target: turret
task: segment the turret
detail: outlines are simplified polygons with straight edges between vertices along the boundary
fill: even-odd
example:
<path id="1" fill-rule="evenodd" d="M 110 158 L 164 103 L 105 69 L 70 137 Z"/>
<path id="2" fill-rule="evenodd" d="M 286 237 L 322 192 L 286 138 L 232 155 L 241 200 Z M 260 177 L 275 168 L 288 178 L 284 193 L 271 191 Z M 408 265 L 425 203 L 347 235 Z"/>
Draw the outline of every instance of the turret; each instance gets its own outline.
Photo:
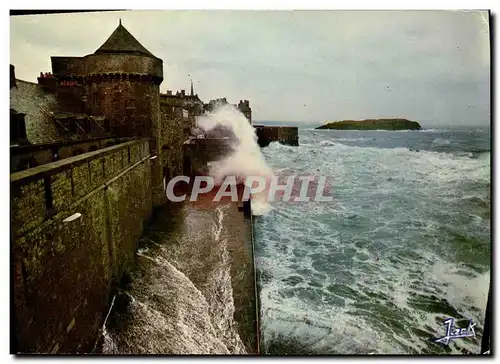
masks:
<path id="1" fill-rule="evenodd" d="M 78 80 L 84 87 L 82 99 L 85 103 L 85 112 L 91 115 L 104 115 L 109 122 L 110 132 L 118 136 L 152 136 L 154 128 L 159 119 L 159 86 L 163 80 L 163 67 L 162 60 L 156 57 L 148 50 L 122 25 L 120 20 L 119 25 L 109 37 L 94 53 L 81 58 L 71 57 L 52 57 L 52 65 L 54 74 L 59 82 Z"/>

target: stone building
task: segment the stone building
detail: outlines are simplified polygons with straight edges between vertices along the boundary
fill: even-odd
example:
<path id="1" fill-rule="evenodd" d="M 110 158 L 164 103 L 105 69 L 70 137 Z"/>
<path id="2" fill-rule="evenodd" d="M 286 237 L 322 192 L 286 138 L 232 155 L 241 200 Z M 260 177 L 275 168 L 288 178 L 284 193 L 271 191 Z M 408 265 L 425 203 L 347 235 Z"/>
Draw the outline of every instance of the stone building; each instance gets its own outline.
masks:
<path id="1" fill-rule="evenodd" d="M 249 121 L 251 124 L 252 122 L 252 112 L 249 104 L 249 100 L 243 100 L 245 101 L 240 100 L 239 105 L 238 103 L 237 107 L 245 116 Z"/>
<path id="2" fill-rule="evenodd" d="M 202 115 L 204 111 L 203 108 L 203 103 L 197 94 L 194 93 L 194 88 L 191 80 L 191 90 L 189 95 L 186 94 L 185 90 L 177 91 L 174 95 L 171 90 L 167 90 L 166 94 L 162 94 L 160 95 L 162 103 L 174 107 L 181 107 L 188 111 L 190 115 L 197 116 Z"/>
<path id="3" fill-rule="evenodd" d="M 204 112 L 209 112 L 214 110 L 217 106 L 229 104 L 226 98 L 224 97 L 225 98 L 220 98 L 211 100 L 203 106 L 204 108 Z"/>
<path id="4" fill-rule="evenodd" d="M 238 104 L 234 104 L 231 106 L 233 106 L 243 113 L 244 116 L 248 119 L 251 124 L 252 122 L 252 113 L 251 108 L 249 102 L 249 100 L 243 100 L 245 101 L 240 100 Z M 209 101 L 209 103 L 203 105 L 203 108 L 204 112 L 209 112 L 214 110 L 217 106 L 230 104 L 227 100 L 228 99 L 224 97 L 222 98 L 214 99 Z"/>

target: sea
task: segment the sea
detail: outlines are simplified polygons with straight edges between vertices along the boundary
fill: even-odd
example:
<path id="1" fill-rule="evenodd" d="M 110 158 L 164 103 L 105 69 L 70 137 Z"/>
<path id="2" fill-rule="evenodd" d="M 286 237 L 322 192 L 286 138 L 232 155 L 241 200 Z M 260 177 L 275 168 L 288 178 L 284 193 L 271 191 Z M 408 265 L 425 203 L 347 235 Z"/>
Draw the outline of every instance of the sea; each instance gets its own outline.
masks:
<path id="1" fill-rule="evenodd" d="M 237 176 L 240 180 L 250 176 L 272 177 L 307 176 L 324 177 L 331 201 L 270 201 L 257 194 L 252 196 L 254 265 L 250 264 L 245 236 L 250 236 L 250 229 L 236 203 L 213 203 L 210 197 L 179 203 L 170 203 L 158 211 L 146 227 L 135 256 L 135 268 L 125 275 L 107 313 L 95 351 L 106 354 L 254 354 L 255 327 L 252 316 L 259 311 L 260 353 L 266 355 L 321 355 L 450 354 L 479 354 L 488 292 L 491 255 L 491 161 L 489 128 L 430 128 L 418 131 L 346 131 L 299 129 L 299 146 L 287 146 L 274 142 L 265 148 L 259 148 L 254 128 L 237 109 L 228 105 L 198 119 L 196 124 L 205 133 L 226 133 L 231 152 L 210 165 L 208 172 L 217 182 L 226 176 Z M 465 328 L 473 322 L 474 336 L 453 339 L 446 344 L 434 341 L 445 335 L 444 319 L 454 318 L 456 327 Z"/>
<path id="2" fill-rule="evenodd" d="M 331 202 L 316 201 L 297 203 L 275 200 L 269 213 L 254 218 L 254 239 L 260 303 L 261 346 L 264 354 L 277 355 L 306 354 L 349 354 L 370 355 L 393 354 L 479 354 L 490 277 L 491 247 L 491 132 L 489 127 L 437 127 L 414 131 L 347 131 L 299 129 L 299 147 L 287 146 L 274 142 L 260 151 L 267 164 L 277 175 L 326 176 L 333 198 Z M 455 326 L 466 328 L 470 319 L 474 322 L 475 337 L 453 339 L 446 345 L 434 340 L 445 335 L 444 319 L 455 318 Z"/>

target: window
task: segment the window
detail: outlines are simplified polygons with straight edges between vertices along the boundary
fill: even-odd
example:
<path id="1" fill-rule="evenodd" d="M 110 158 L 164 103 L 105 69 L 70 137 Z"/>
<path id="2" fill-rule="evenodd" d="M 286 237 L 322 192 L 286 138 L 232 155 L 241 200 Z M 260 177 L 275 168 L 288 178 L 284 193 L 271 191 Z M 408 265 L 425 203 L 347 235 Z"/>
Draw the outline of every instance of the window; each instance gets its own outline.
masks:
<path id="1" fill-rule="evenodd" d="M 26 115 L 11 110 L 10 117 L 10 144 L 18 144 L 26 142 L 27 137 L 26 133 L 26 129 L 24 117 Z"/>

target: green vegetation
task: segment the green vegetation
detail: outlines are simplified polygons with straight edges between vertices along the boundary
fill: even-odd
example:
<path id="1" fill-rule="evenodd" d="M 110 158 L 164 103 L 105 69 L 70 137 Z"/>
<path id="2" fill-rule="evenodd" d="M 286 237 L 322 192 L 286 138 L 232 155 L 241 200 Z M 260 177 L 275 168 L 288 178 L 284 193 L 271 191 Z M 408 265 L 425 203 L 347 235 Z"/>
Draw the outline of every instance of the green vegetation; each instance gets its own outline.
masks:
<path id="1" fill-rule="evenodd" d="M 412 121 L 406 119 L 398 118 L 394 118 L 392 119 L 377 119 L 355 120 L 345 120 L 333 122 L 329 122 L 326 124 L 318 127 L 315 129 L 351 130 L 418 130 L 422 128 L 418 122 Z"/>

